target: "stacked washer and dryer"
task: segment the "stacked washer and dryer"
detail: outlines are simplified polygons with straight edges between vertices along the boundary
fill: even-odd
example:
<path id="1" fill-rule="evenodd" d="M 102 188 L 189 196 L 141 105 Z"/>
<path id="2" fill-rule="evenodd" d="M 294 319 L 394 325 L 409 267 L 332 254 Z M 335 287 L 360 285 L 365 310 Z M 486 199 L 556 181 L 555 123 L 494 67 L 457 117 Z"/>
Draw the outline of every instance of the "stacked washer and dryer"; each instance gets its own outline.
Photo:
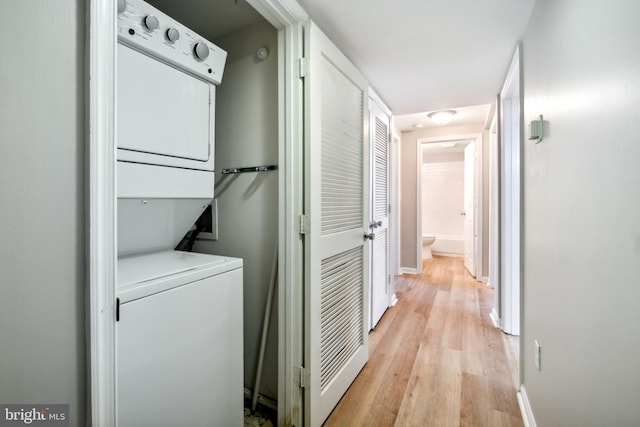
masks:
<path id="1" fill-rule="evenodd" d="M 243 424 L 243 329 L 242 296 L 243 265 L 241 259 L 173 250 L 214 197 L 215 86 L 220 84 L 226 59 L 226 52 L 148 4 L 139 0 L 118 0 L 117 90 L 117 237 L 118 241 L 116 351 L 117 423 L 118 427 L 161 426 L 231 426 Z"/>

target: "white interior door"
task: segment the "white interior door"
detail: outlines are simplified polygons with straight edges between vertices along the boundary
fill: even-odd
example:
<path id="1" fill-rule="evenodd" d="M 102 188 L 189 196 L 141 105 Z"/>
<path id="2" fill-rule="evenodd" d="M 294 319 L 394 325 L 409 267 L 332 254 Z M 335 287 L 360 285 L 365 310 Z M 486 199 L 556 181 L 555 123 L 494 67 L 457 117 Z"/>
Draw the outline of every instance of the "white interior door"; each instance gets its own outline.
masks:
<path id="1" fill-rule="evenodd" d="M 390 118 L 375 102 L 370 102 L 370 129 L 372 154 L 371 159 L 372 219 L 368 226 L 375 237 L 371 242 L 372 250 L 371 283 L 371 316 L 370 329 L 373 329 L 389 306 L 391 287 L 391 280 L 389 270 L 389 167 L 390 129 Z"/>
<path id="2" fill-rule="evenodd" d="M 305 24 L 305 55 L 308 62 L 308 73 L 304 80 L 305 92 L 305 160 L 306 172 L 305 196 L 306 214 L 309 219 L 309 230 L 305 239 L 305 364 L 309 374 L 309 383 L 305 391 L 305 425 L 313 427 L 321 425 L 355 378 L 368 359 L 369 265 L 369 246 L 364 237 L 368 232 L 369 209 L 368 102 L 367 81 L 347 59 L 312 22 Z"/>
<path id="3" fill-rule="evenodd" d="M 475 263 L 475 229 L 474 225 L 475 211 L 474 207 L 475 203 L 475 159 L 476 155 L 475 150 L 475 142 L 471 141 L 465 148 L 464 155 L 464 210 L 463 214 L 464 222 L 464 263 L 466 268 L 474 277 L 476 276 Z"/>

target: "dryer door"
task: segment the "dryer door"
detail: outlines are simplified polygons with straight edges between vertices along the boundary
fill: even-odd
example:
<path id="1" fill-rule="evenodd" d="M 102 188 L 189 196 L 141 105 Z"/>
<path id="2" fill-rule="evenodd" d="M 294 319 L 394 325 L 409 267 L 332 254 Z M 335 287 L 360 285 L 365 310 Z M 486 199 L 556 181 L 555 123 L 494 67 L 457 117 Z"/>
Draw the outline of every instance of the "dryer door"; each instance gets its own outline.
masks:
<path id="1" fill-rule="evenodd" d="M 207 170 L 213 170 L 214 108 L 215 86 L 126 46 L 118 43 L 117 108 L 117 133 L 118 159 L 133 162 Z"/>

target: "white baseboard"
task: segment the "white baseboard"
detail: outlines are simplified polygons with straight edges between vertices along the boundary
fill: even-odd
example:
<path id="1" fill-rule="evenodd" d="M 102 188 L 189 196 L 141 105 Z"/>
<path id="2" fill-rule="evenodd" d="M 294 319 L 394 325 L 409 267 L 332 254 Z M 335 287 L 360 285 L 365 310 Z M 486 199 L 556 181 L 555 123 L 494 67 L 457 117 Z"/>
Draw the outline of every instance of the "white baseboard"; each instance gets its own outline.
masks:
<path id="1" fill-rule="evenodd" d="M 389 305 L 389 307 L 391 307 L 395 306 L 398 301 L 398 299 L 395 293 L 393 293 L 391 297 L 391 301 Z"/>
<path id="2" fill-rule="evenodd" d="M 432 255 L 434 255 L 444 257 L 464 257 L 464 253 L 453 252 L 449 252 L 439 251 L 432 250 Z"/>
<path id="3" fill-rule="evenodd" d="M 489 280 L 489 277 L 487 276 L 482 276 L 480 280 L 481 282 L 486 283 L 488 284 Z"/>
<path id="4" fill-rule="evenodd" d="M 400 270 L 400 274 L 410 274 L 417 275 L 421 273 L 416 269 L 415 268 L 401 267 Z"/>
<path id="5" fill-rule="evenodd" d="M 529 400 L 528 399 L 524 385 L 520 385 L 520 390 L 517 395 L 518 402 L 525 427 L 537 427 Z"/>
<path id="6" fill-rule="evenodd" d="M 490 314 L 490 317 L 493 323 L 496 328 L 500 328 L 501 326 L 501 324 L 500 319 L 495 309 L 496 308 L 493 308 Z"/>

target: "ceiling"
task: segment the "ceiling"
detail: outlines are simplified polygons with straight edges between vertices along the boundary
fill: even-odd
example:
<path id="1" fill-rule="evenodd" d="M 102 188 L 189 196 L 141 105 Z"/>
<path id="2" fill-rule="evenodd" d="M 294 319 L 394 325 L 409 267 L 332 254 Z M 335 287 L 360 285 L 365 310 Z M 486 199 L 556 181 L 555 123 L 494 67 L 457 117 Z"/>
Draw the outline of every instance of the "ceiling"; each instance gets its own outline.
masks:
<path id="1" fill-rule="evenodd" d="M 423 120 L 426 113 L 441 109 L 454 109 L 459 112 L 451 125 L 458 125 L 485 122 L 479 119 L 494 101 L 500 89 L 516 45 L 523 34 L 534 4 L 534 0 L 297 0 L 316 23 L 363 73 L 371 85 L 391 109 L 401 130 L 409 130 L 422 119 L 426 127 L 432 125 Z M 147 0 L 152 4 L 207 38 L 211 39 L 262 20 L 261 16 L 243 0 Z"/>
<path id="2" fill-rule="evenodd" d="M 455 108 L 456 113 L 446 126 L 453 126 L 470 125 L 475 124 L 485 126 L 489 115 L 491 111 L 491 104 L 484 104 L 482 105 Z M 396 127 L 402 131 L 412 131 L 420 129 L 425 129 L 438 127 L 442 126 L 437 124 L 427 117 L 427 112 L 419 112 L 410 114 L 394 116 L 394 123 Z"/>
<path id="3" fill-rule="evenodd" d="M 297 0 L 318 25 L 367 77 L 371 85 L 396 115 L 400 115 L 492 103 L 500 89 L 515 48 L 525 29 L 535 0 L 448 0 Z"/>

